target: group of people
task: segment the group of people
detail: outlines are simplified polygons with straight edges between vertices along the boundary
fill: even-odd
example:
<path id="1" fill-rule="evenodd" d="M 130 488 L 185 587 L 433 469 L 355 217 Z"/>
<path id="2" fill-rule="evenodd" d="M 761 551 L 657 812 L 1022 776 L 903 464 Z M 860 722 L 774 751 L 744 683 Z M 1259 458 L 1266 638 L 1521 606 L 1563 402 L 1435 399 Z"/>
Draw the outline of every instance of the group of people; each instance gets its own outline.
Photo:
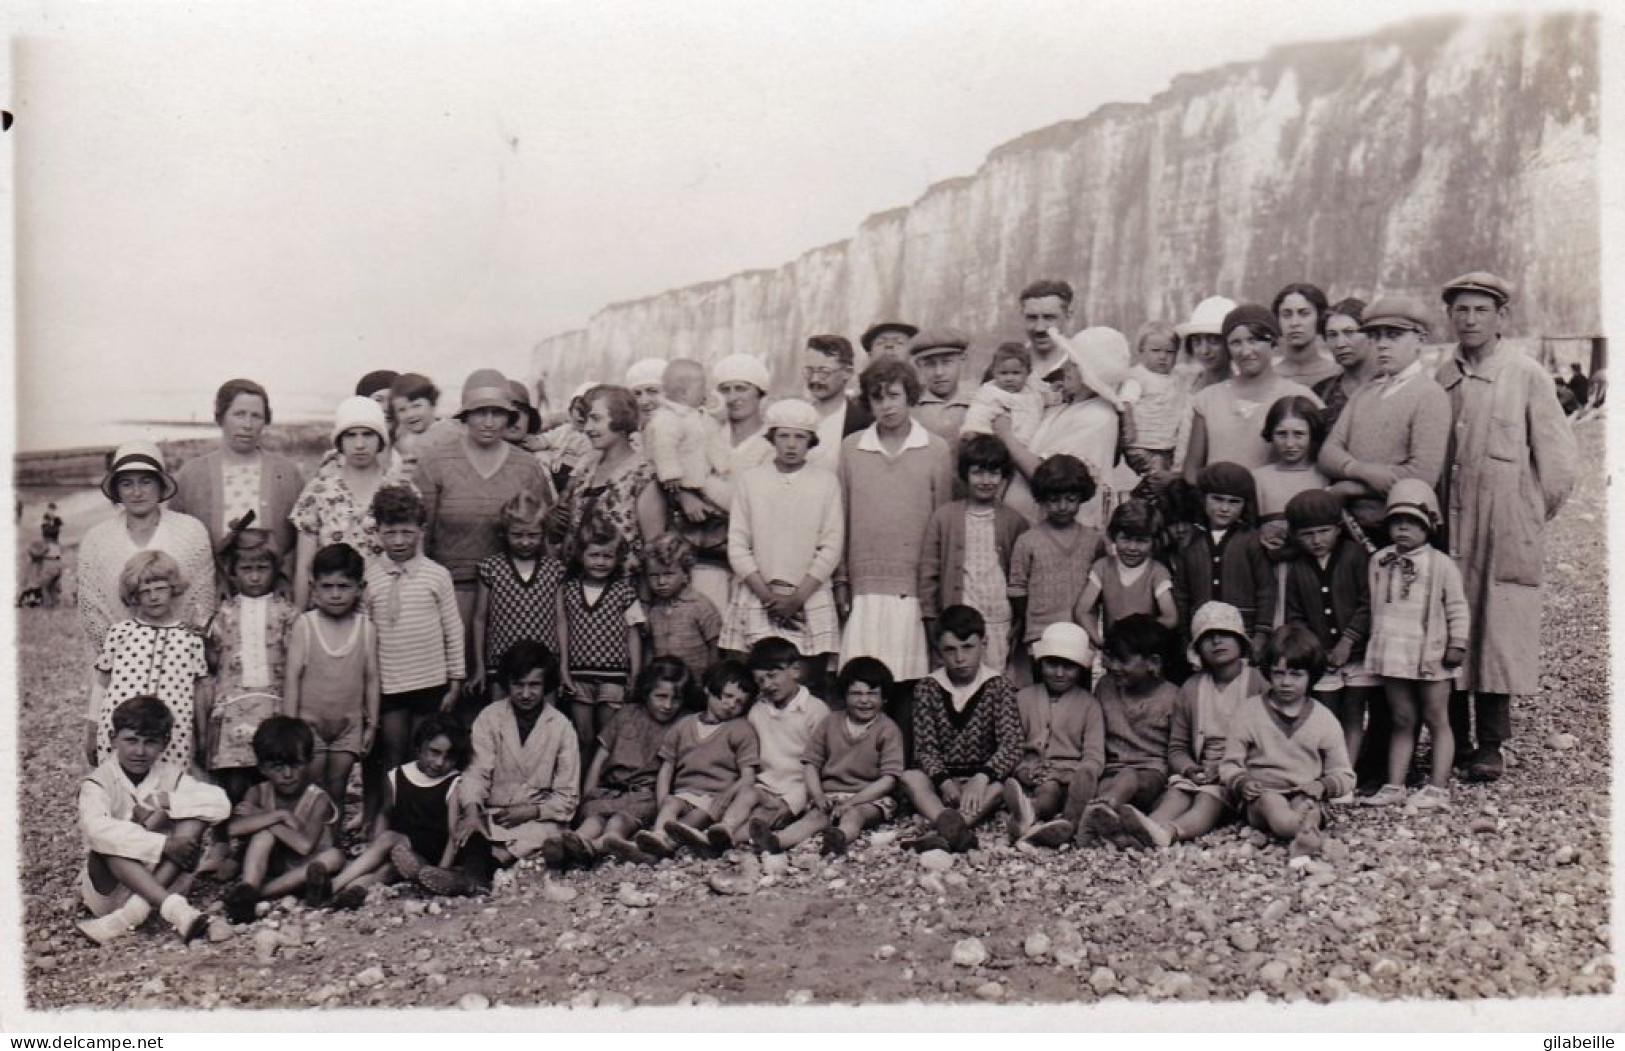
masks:
<path id="1" fill-rule="evenodd" d="M 1421 355 L 1446 334 L 1428 305 L 1406 296 L 1331 302 L 1315 285 L 1289 284 L 1267 305 L 1208 298 L 1183 323 L 1077 330 L 1069 285 L 1038 280 L 1018 296 L 1026 339 L 993 347 L 981 385 L 965 383 L 969 336 L 888 320 L 863 334 L 864 368 L 846 337 L 817 334 L 801 350 L 799 395 L 773 399 L 770 367 L 756 356 L 636 361 L 620 383 L 583 384 L 556 420 L 534 407 L 526 387 L 486 368 L 467 377 L 454 419 L 436 420 L 439 389 L 419 374 L 369 373 L 335 412 L 332 447 L 307 483 L 297 465 L 260 448 L 271 400 L 259 383 L 229 380 L 215 398 L 222 447 L 171 472 L 157 447 L 138 441 L 117 450 L 102 489 L 120 513 L 87 533 L 80 552 L 80 610 L 94 658 L 79 809 L 90 853 L 83 877 L 87 936 L 106 943 L 157 910 L 188 938 L 204 923 L 184 895 L 195 868 L 224 879 L 227 917 L 248 923 L 263 900 L 298 891 L 314 904 L 361 905 L 371 884 L 404 878 L 440 895 L 480 892 L 530 854 L 557 868 L 735 849 L 841 851 L 867 827 L 910 814 L 909 848 L 965 851 L 994 814 L 1025 850 L 1106 843 L 1159 849 L 1237 819 L 1313 853 L 1327 804 L 1446 809 L 1453 772 L 1484 782 L 1502 776 L 1513 696 L 1537 691 L 1542 533 L 1574 482 L 1575 440 L 1543 366 L 1501 342 L 1513 293 L 1505 279 L 1476 271 L 1441 290 L 1452 344 L 1430 365 Z M 362 812 L 346 823 L 347 785 L 362 764 Z M 1419 789 L 1408 788 L 1422 726 L 1431 742 Z"/>

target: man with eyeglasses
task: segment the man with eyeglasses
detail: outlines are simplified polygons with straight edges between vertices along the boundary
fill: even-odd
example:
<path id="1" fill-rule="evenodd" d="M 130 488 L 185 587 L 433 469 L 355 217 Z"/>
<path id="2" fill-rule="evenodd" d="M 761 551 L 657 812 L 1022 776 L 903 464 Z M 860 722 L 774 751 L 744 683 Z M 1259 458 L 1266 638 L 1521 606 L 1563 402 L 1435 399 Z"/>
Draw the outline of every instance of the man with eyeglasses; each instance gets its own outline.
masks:
<path id="1" fill-rule="evenodd" d="M 1511 694 L 1533 695 L 1539 691 L 1544 529 L 1570 494 L 1576 476 L 1577 442 L 1555 396 L 1553 381 L 1536 359 L 1501 341 L 1512 293 L 1509 283 L 1491 273 L 1473 272 L 1447 283 L 1442 294 L 1457 343 L 1435 376 L 1452 402 L 1452 423 L 1443 485 L 1449 552 L 1461 569 L 1472 620 L 1472 644 L 1451 699 L 1450 715 L 1458 759 L 1470 781 L 1496 781 L 1504 771 L 1503 745 L 1511 736 Z M 1476 724 L 1476 750 L 1467 729 L 1470 715 Z"/>
<path id="2" fill-rule="evenodd" d="M 838 467 L 841 442 L 845 436 L 869 426 L 874 422 L 872 414 L 862 400 L 849 398 L 846 392 L 852 373 L 855 356 L 850 340 L 838 335 L 813 335 L 802 352 L 802 376 L 808 400 L 818 411 L 820 418 L 817 430 L 819 440 L 808 456 L 808 463 L 834 470 Z"/>

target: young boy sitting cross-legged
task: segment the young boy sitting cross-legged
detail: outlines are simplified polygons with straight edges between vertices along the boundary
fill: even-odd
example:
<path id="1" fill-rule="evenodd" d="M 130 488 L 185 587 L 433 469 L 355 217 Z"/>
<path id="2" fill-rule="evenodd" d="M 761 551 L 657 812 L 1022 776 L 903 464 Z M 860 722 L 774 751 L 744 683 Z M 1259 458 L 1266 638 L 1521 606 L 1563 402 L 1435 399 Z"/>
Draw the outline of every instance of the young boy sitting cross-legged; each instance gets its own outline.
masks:
<path id="1" fill-rule="evenodd" d="M 976 844 L 972 829 L 1000 807 L 1002 783 L 1013 771 L 1022 754 L 1024 738 L 1013 685 L 1003 676 L 982 664 L 986 626 L 982 614 L 969 606 L 955 605 L 943 609 L 935 626 L 937 647 L 945 665 L 915 684 L 913 717 L 916 767 L 902 773 L 902 786 L 921 817 L 934 825 L 934 830 L 904 844 L 918 851 L 937 849 L 965 852 Z"/>
<path id="2" fill-rule="evenodd" d="M 112 754 L 81 782 L 78 800 L 79 822 L 89 852 L 80 879 L 82 899 L 96 918 L 78 923 L 80 931 L 100 945 L 127 934 L 146 920 L 154 907 L 187 942 L 204 931 L 207 918 L 175 891 L 198 860 L 201 835 L 205 827 L 226 819 L 231 807 L 223 789 L 200 782 L 178 767 L 159 760 L 173 733 L 173 715 L 161 699 L 142 694 L 123 701 L 111 714 Z"/>

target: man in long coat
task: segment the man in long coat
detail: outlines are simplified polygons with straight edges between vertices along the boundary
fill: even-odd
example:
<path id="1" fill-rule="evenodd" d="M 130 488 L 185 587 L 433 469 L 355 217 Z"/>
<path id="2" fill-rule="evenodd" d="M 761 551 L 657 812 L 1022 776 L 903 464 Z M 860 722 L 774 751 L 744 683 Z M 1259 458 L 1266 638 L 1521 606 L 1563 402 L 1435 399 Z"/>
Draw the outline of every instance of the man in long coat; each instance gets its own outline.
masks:
<path id="1" fill-rule="evenodd" d="M 1449 552 L 1461 568 L 1471 611 L 1472 645 L 1450 711 L 1459 756 L 1465 756 L 1468 780 L 1493 781 L 1503 772 L 1502 744 L 1511 737 L 1510 699 L 1513 694 L 1529 695 L 1538 692 L 1544 530 L 1570 493 L 1576 477 L 1576 440 L 1557 400 L 1552 379 L 1536 360 L 1501 342 L 1512 294 L 1509 284 L 1493 274 L 1474 271 L 1447 284 L 1442 294 L 1458 342 L 1454 352 L 1440 366 L 1435 377 L 1451 397 L 1453 426 L 1440 497 L 1447 513 Z M 1469 748 L 1469 693 L 1477 725 L 1477 749 Z"/>

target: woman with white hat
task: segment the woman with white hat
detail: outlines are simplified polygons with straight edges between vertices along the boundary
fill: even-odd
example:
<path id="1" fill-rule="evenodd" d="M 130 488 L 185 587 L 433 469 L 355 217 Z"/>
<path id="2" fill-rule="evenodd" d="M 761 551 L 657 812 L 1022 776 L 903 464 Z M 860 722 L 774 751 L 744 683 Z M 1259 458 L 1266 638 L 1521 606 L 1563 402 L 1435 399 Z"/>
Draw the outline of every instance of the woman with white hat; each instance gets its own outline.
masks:
<path id="1" fill-rule="evenodd" d="M 370 397 L 358 395 L 344 399 L 337 408 L 331 434 L 334 453 L 326 458 L 300 495 L 289 518 L 298 533 L 293 584 L 294 606 L 301 611 L 308 605 L 310 565 L 318 549 L 334 543 L 347 543 L 369 560 L 382 554 L 369 509 L 374 493 L 385 483 L 404 480 L 388 463 L 389 429 L 382 405 Z"/>
<path id="2" fill-rule="evenodd" d="M 1063 366 L 1046 377 L 1062 400 L 1046 408 L 1030 444 L 1015 440 L 1008 415 L 993 423 L 994 433 L 1005 443 L 1017 468 L 1004 501 L 1034 525 L 1043 520 L 1043 514 L 1028 486 L 1033 473 L 1046 458 L 1066 452 L 1086 464 L 1097 487 L 1097 496 L 1081 506 L 1076 520 L 1086 525 L 1101 526 L 1108 481 L 1113 471 L 1119 431 L 1118 389 L 1131 367 L 1128 340 L 1118 331 L 1105 327 L 1091 327 L 1060 343 L 1068 350 Z"/>
<path id="3" fill-rule="evenodd" d="M 213 550 L 206 527 L 195 517 L 162 507 L 178 492 L 156 443 L 137 439 L 117 448 L 100 489 L 118 509 L 117 515 L 90 528 L 84 536 L 79 547 L 77 600 L 81 626 L 92 645 L 99 653 L 111 624 L 127 616 L 120 591 L 120 575 L 131 556 L 144 551 L 162 551 L 175 559 L 189 585 L 178 609 L 182 620 L 200 627 L 212 616 L 217 603 Z"/>
<path id="4" fill-rule="evenodd" d="M 423 497 L 428 516 L 423 541 L 423 552 L 452 575 L 458 607 L 465 625 L 471 625 L 479 562 L 502 551 L 500 509 L 521 492 L 528 492 L 549 507 L 557 497 L 549 477 L 535 457 L 505 441 L 508 429 L 520 417 L 508 379 L 495 369 L 477 369 L 466 378 L 456 419 L 464 425 L 460 440 L 442 442 L 422 450 L 412 477 Z"/>
<path id="5" fill-rule="evenodd" d="M 631 392 L 637 404 L 640 430 L 660 404 L 663 391 L 663 382 L 665 370 L 668 363 L 664 358 L 648 357 L 634 362 L 628 369 L 625 379 L 625 385 Z"/>
<path id="6" fill-rule="evenodd" d="M 1230 378 L 1230 360 L 1222 336 L 1223 319 L 1238 305 L 1225 296 L 1210 296 L 1196 305 L 1188 321 L 1174 326 L 1181 343 L 1181 350 L 1174 374 L 1185 378 L 1192 393 Z"/>

